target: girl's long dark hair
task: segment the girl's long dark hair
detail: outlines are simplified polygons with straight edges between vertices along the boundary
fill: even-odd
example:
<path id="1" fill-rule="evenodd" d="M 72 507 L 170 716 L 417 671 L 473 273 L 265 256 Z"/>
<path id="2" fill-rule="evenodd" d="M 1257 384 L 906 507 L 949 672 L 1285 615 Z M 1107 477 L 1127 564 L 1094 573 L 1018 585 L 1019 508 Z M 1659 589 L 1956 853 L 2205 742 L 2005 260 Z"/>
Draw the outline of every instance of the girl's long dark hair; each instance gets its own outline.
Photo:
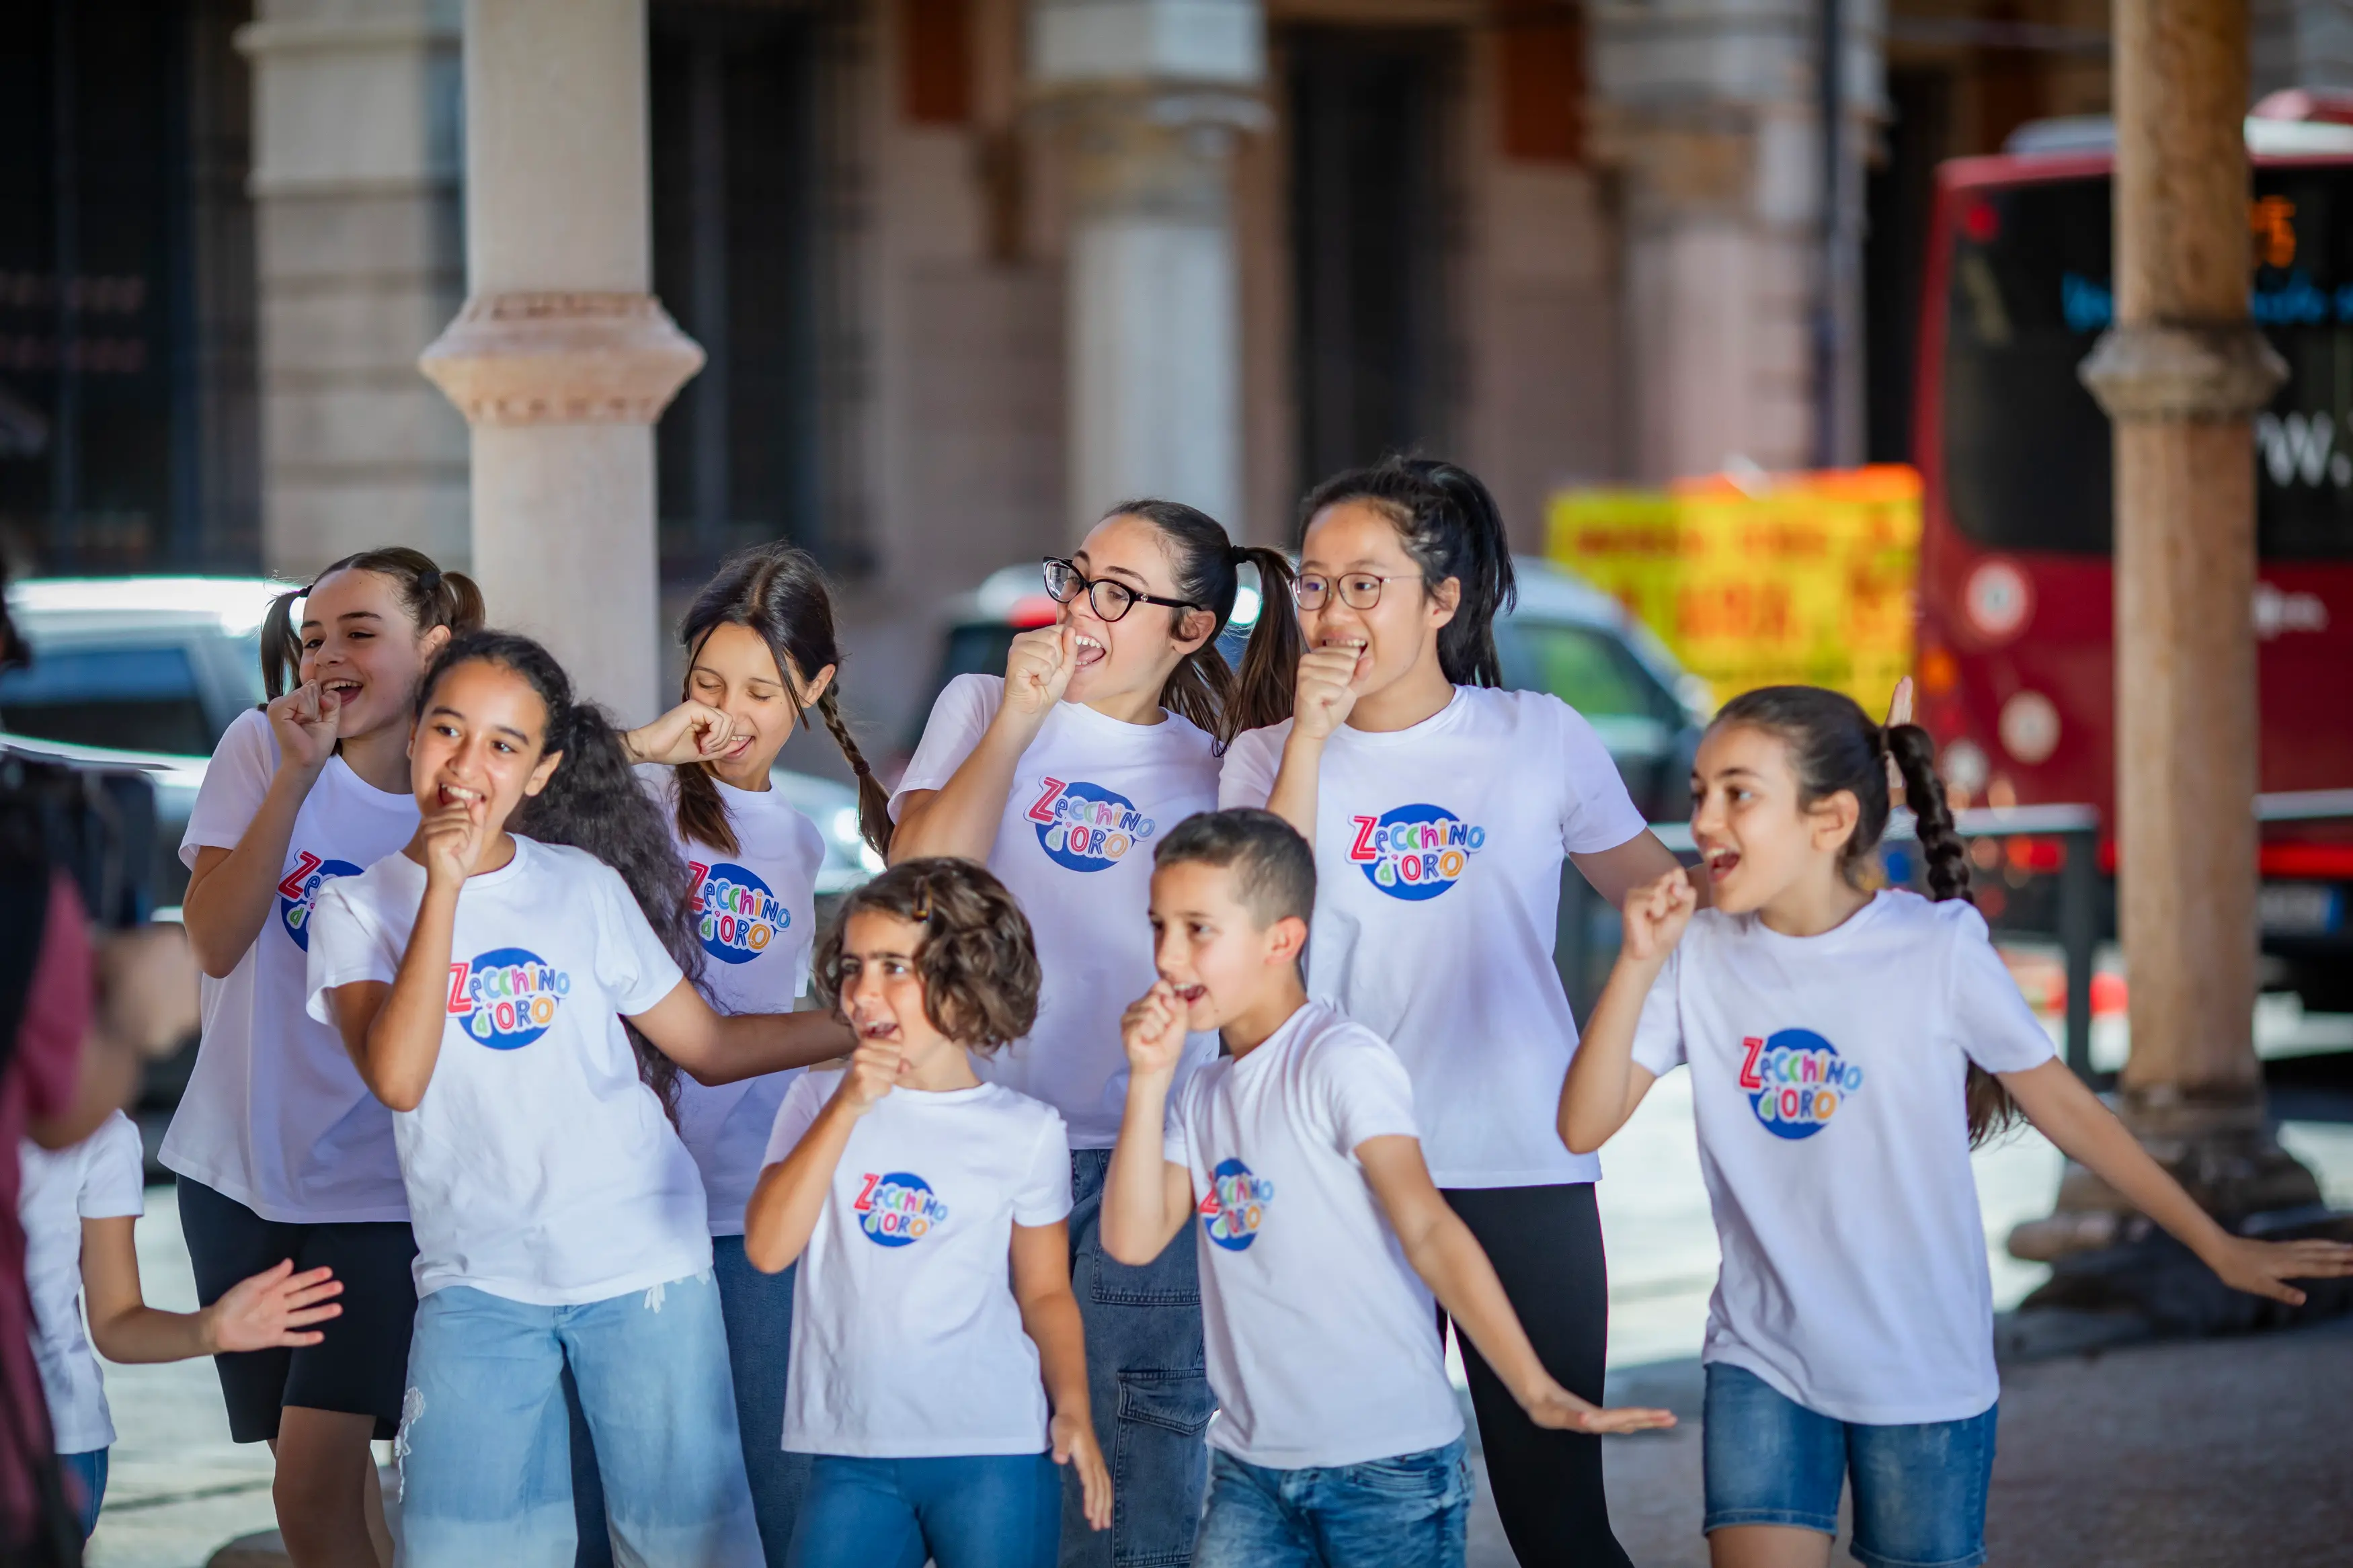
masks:
<path id="1" fill-rule="evenodd" d="M 1116 505 L 1104 513 L 1103 521 L 1127 515 L 1156 529 L 1168 551 L 1178 596 L 1214 614 L 1216 627 L 1201 646 L 1181 660 L 1164 686 L 1159 703 L 1212 735 L 1219 753 L 1239 732 L 1281 722 L 1291 715 L 1295 672 L 1303 643 L 1290 601 L 1291 564 L 1282 552 L 1267 546 L 1234 546 L 1223 527 L 1200 510 L 1175 501 L 1140 498 Z M 1261 606 L 1247 640 L 1239 674 L 1229 666 L 1216 641 L 1231 618 L 1244 563 L 1257 567 Z"/>
<path id="2" fill-rule="evenodd" d="M 1967 857 L 1935 766 L 1932 737 L 1914 724 L 1876 725 L 1855 701 L 1841 693 L 1816 687 L 1781 686 L 1755 689 L 1735 698 L 1719 711 L 1710 728 L 1745 724 L 1781 738 L 1788 752 L 1802 809 L 1841 790 L 1853 794 L 1858 804 L 1858 822 L 1840 854 L 1840 870 L 1852 882 L 1860 882 L 1863 860 L 1878 847 L 1892 811 L 1886 765 L 1892 757 L 1904 782 L 1906 803 L 1913 812 L 1931 900 L 1971 900 Z M 1997 1078 L 1971 1063 L 1967 1073 L 1967 1121 L 1973 1148 L 2005 1131 L 2021 1118 L 2020 1109 Z"/>
<path id="3" fill-rule="evenodd" d="M 728 558 L 697 596 L 680 627 L 689 666 L 683 695 L 691 696 L 691 663 L 711 633 L 722 624 L 742 625 L 761 637 L 788 684 L 806 681 L 828 666 L 836 667 L 836 676 L 813 706 L 856 775 L 861 835 L 878 855 L 886 854 L 892 832 L 887 796 L 854 740 L 839 707 L 840 657 L 830 595 L 823 573 L 810 554 L 778 542 L 745 549 Z M 675 814 L 680 832 L 690 839 L 733 854 L 740 848 L 709 763 L 698 762 L 675 766 Z M 805 710 L 795 715 L 806 726 Z"/>
<path id="4" fill-rule="evenodd" d="M 700 982 L 704 961 L 691 901 L 692 883 L 655 802 L 639 785 L 616 729 L 597 704 L 576 700 L 568 676 L 544 647 L 528 637 L 497 630 L 474 630 L 452 638 L 438 653 L 419 687 L 420 713 L 442 679 L 459 665 L 482 661 L 511 671 L 531 685 L 547 711 L 544 751 L 563 752 L 562 761 L 538 795 L 525 797 L 508 824 L 511 830 L 540 842 L 582 848 L 618 872 L 648 921 L 690 982 Z M 628 1029 L 641 1077 L 675 1118 L 679 1068 L 632 1026 Z"/>
<path id="5" fill-rule="evenodd" d="M 1298 520 L 1302 537 L 1316 515 L 1330 506 L 1354 501 L 1368 504 L 1389 521 L 1430 591 L 1452 577 L 1461 586 L 1454 616 L 1438 635 L 1440 668 L 1454 685 L 1501 686 L 1501 663 L 1493 635 L 1493 619 L 1515 603 L 1516 588 L 1506 531 L 1492 492 L 1472 473 L 1451 462 L 1392 456 L 1373 466 L 1342 472 L 1316 486 L 1303 501 Z"/>
<path id="6" fill-rule="evenodd" d="M 407 546 L 385 546 L 347 555 L 317 574 L 307 586 L 275 595 L 259 630 L 260 665 L 267 694 L 273 700 L 288 690 L 301 660 L 300 628 L 294 618 L 294 606 L 329 575 L 343 570 L 365 571 L 389 578 L 396 584 L 418 635 L 443 626 L 456 636 L 482 626 L 486 614 L 480 588 L 465 574 L 442 571 L 429 557 Z"/>

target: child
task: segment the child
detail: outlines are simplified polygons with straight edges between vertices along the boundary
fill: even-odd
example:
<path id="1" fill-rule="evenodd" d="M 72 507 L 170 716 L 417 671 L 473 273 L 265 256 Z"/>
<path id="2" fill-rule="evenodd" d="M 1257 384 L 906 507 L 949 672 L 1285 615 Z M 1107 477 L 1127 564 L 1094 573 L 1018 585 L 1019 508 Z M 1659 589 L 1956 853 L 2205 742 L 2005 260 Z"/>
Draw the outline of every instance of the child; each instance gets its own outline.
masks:
<path id="1" fill-rule="evenodd" d="M 806 983 L 813 935 L 815 882 L 826 848 L 818 829 L 770 784 L 779 751 L 813 707 L 857 775 L 863 827 L 878 856 L 889 846 L 887 800 L 839 714 L 837 675 L 840 658 L 826 583 L 807 553 L 779 543 L 754 547 L 729 559 L 694 601 L 681 629 L 688 658 L 683 701 L 659 720 L 623 738 L 633 760 L 670 763 L 660 799 L 691 876 L 705 996 L 723 1013 L 789 1012 Z M 790 1269 L 772 1276 L 750 1268 L 744 1254 L 744 1208 L 760 1172 L 776 1113 L 795 1075 L 787 1071 L 718 1087 L 680 1082 L 678 1128 L 702 1176 L 747 1478 L 769 1568 L 782 1568 L 807 1461 L 781 1448 L 794 1281 Z"/>
<path id="2" fill-rule="evenodd" d="M 326 1267 L 295 1274 L 290 1258 L 235 1285 L 196 1313 L 174 1313 L 148 1307 L 143 1300 L 133 1237 L 134 1221 L 143 1211 L 142 1149 L 137 1127 L 118 1110 L 83 1142 L 54 1152 L 24 1141 L 19 1212 L 27 1239 L 26 1275 L 34 1312 L 34 1348 L 60 1463 L 78 1486 L 81 1538 L 93 1532 L 106 1488 L 109 1451 L 115 1438 L 100 1366 L 91 1348 L 118 1363 L 160 1363 L 212 1355 L 317 1345 L 323 1335 L 311 1327 L 343 1311 L 332 1299 L 343 1290 Z"/>
<path id="3" fill-rule="evenodd" d="M 1432 1176 L 1483 1247 L 1548 1372 L 1588 1400 L 1602 1394 L 1609 1311 L 1594 1160 L 1564 1152 L 1546 1118 L 1577 1036 L 1553 956 L 1566 861 L 1612 901 L 1676 865 L 1637 812 L 1608 752 L 1584 718 L 1547 693 L 1502 690 L 1493 619 L 1513 602 L 1514 578 L 1506 534 L 1493 498 L 1476 477 L 1448 462 L 1394 459 L 1332 478 L 1306 496 L 1296 598 L 1307 649 L 1299 665 L 1294 719 L 1237 737 L 1225 763 L 1219 804 L 1272 808 L 1314 845 L 1320 875 L 1308 990 L 1391 1043 L 1409 1071 Z M 1472 1344 L 1462 1353 L 1498 1513 L 1519 1561 L 1627 1568 L 1609 1527 L 1599 1442 L 1587 1434 L 1536 1426 Z"/>
<path id="4" fill-rule="evenodd" d="M 328 1267 L 347 1288 L 343 1314 L 307 1346 L 216 1357 L 234 1439 L 271 1442 L 278 1461 L 274 1494 L 280 1528 L 296 1563 L 390 1562 L 370 1440 L 392 1436 L 398 1418 L 416 1299 L 409 1268 L 416 1251 L 389 1115 L 367 1092 L 333 1031 L 304 1016 L 306 952 L 319 889 L 398 849 L 417 828 L 406 751 L 418 677 L 449 637 L 481 624 L 482 599 L 472 583 L 411 549 L 392 546 L 349 555 L 272 605 L 260 636 L 268 708 L 240 715 L 223 735 L 206 771 L 180 850 L 191 871 L 183 920 L 204 973 L 202 1047 L 159 1155 L 179 1177 L 178 1205 L 201 1302 L 215 1303 L 237 1281 L 290 1257 L 299 1271 Z"/>
<path id="5" fill-rule="evenodd" d="M 1560 1386 L 1542 1366 L 1477 1241 L 1436 1190 L 1423 1163 L 1407 1073 L 1392 1050 L 1371 1031 L 1307 997 L 1298 971 L 1316 889 L 1313 851 L 1282 818 L 1257 809 L 1196 815 L 1156 846 L 1151 910 L 1159 979 L 1123 1020 L 1131 1079 L 1103 1212 L 1105 1247 L 1123 1260 L 1152 1258 L 1196 1215 L 1209 1373 L 1223 1414 L 1211 1432 L 1212 1481 L 1195 1568 L 1461 1567 L 1471 1492 L 1461 1419 L 1445 1373 L 1432 1293 L 1539 1426 L 1599 1434 L 1672 1425 L 1665 1411 L 1599 1409 Z M 1170 1093 L 1187 1030 L 1220 1029 L 1227 1054 Z"/>
<path id="6" fill-rule="evenodd" d="M 850 893 L 816 962 L 817 993 L 854 1029 L 859 1045 L 848 1065 L 808 1072 L 788 1090 L 747 1215 L 746 1250 L 755 1266 L 774 1272 L 807 1256 L 798 1271 L 784 1447 L 815 1456 L 788 1558 L 794 1568 L 919 1568 L 927 1556 L 942 1568 L 1051 1568 L 1062 1531 L 1060 1465 L 1075 1472 L 1085 1525 L 1101 1531 L 1112 1520 L 1111 1483 L 1092 1425 L 1082 1324 L 1067 1267 L 1070 1159 L 1061 1119 L 1051 1107 L 976 1075 L 972 1059 L 1025 1034 L 1035 1019 L 1039 975 L 1029 924 L 1001 882 L 970 861 L 937 858 L 904 862 Z"/>
<path id="7" fill-rule="evenodd" d="M 2064 1152 L 2189 1246 L 2230 1286 L 2292 1302 L 2304 1299 L 2284 1279 L 2353 1273 L 2353 1247 L 2316 1242 L 2268 1244 L 2231 1236 L 2206 1215 L 2061 1061 L 1989 942 L 1985 921 L 1967 901 L 1967 868 L 1922 729 L 1874 725 L 1849 698 L 1815 688 L 1754 690 L 1728 703 L 1705 732 L 1694 769 L 1694 829 L 1715 902 L 1695 913 L 1695 880 L 1681 869 L 1637 889 L 1625 904 L 1625 943 L 1559 1097 L 1558 1129 L 1570 1149 L 1594 1150 L 1630 1115 L 1657 1075 L 1689 1061 L 1700 1147 L 1724 1259 L 1705 1342 L 1705 1527 L 1717 1568 L 1828 1563 L 1845 1479 L 1853 1480 L 1853 1554 L 1867 1565 L 1980 1563 L 1998 1399 L 1989 1274 L 1968 1148 L 2020 1111 Z M 1891 756 L 1915 816 L 1932 896 L 1864 889 L 1858 874 L 1887 823 Z"/>
<path id="8" fill-rule="evenodd" d="M 1144 500 L 1113 508 L 1070 558 L 1045 562 L 1045 588 L 1061 606 L 1058 624 L 1016 637 L 1004 677 L 962 676 L 942 691 L 892 803 L 894 859 L 950 854 L 981 861 L 1005 881 L 1033 921 L 1045 977 L 1036 1025 L 983 1068 L 985 1076 L 1050 1103 L 1063 1116 L 1074 1151 L 1071 1272 L 1086 1325 L 1094 1417 L 1122 1458 L 1123 1505 L 1108 1538 L 1079 1529 L 1076 1486 L 1065 1489 L 1066 1568 L 1186 1560 L 1199 1516 L 1208 1460 L 1200 1435 L 1210 1416 L 1192 1250 L 1177 1247 L 1137 1269 L 1106 1258 L 1095 1229 L 1102 1184 L 1119 1126 L 1124 1068 L 1115 1046 L 1121 1010 L 1153 977 L 1143 913 L 1149 895 L 1145 847 L 1161 829 L 1216 803 L 1219 748 L 1236 731 L 1283 717 L 1298 648 L 1297 624 L 1277 607 L 1290 568 L 1279 551 L 1232 546 L 1221 526 L 1195 508 Z M 1242 563 L 1255 564 L 1266 597 L 1236 679 L 1217 649 L 1216 637 L 1232 613 Z M 1211 1054 L 1205 1037 L 1187 1063 Z"/>
<path id="9" fill-rule="evenodd" d="M 562 1374 L 570 1371 L 596 1449 L 616 1555 L 645 1564 L 745 1564 L 761 1557 L 741 1458 L 701 1181 L 665 1110 L 678 1066 L 716 1083 L 834 1056 L 848 1038 L 819 1015 L 723 1016 L 709 1008 L 677 961 L 696 958 L 683 868 L 611 729 L 536 642 L 480 631 L 451 641 L 426 675 L 411 754 L 420 826 L 406 849 L 325 889 L 311 928 L 311 1014 L 336 1025 L 364 1082 L 392 1110 L 418 1244 L 416 1333 L 399 1434 L 405 1557 L 411 1564 L 569 1563 L 575 1546 Z"/>

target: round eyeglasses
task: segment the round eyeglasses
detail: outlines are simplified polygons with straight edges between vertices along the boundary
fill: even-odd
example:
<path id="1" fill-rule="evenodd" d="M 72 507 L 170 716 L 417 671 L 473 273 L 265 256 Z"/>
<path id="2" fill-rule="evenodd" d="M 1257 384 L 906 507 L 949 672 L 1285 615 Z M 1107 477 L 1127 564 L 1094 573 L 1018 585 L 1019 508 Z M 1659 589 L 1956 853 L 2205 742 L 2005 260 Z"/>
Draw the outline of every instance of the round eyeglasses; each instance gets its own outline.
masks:
<path id="1" fill-rule="evenodd" d="M 1042 560 L 1045 590 L 1056 602 L 1068 605 L 1085 591 L 1094 614 L 1106 624 L 1120 621 L 1136 603 L 1143 602 L 1185 611 L 1205 608 L 1191 602 L 1150 595 L 1112 579 L 1087 579 L 1070 559 L 1049 557 Z"/>
<path id="2" fill-rule="evenodd" d="M 1390 581 L 1420 580 L 1419 573 L 1387 576 L 1366 573 L 1344 573 L 1333 577 L 1319 574 L 1303 574 L 1293 578 L 1291 588 L 1297 605 L 1305 612 L 1324 609 L 1335 590 L 1342 604 L 1360 611 L 1372 609 L 1379 603 L 1384 584 Z"/>

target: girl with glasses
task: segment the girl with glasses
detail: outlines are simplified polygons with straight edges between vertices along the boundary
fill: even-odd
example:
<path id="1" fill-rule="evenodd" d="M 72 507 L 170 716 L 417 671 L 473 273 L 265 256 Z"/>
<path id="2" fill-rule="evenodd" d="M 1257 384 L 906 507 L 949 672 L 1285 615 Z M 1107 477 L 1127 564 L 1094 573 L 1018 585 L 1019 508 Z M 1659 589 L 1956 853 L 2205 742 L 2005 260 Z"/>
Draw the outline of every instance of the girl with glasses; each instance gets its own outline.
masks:
<path id="1" fill-rule="evenodd" d="M 1063 1564 L 1187 1559 L 1207 1483 L 1204 1430 L 1210 1415 L 1194 1253 L 1180 1240 L 1146 1265 L 1124 1266 L 1103 1254 L 1097 1222 L 1103 1181 L 1124 1107 L 1126 1070 L 1118 1026 L 1126 1004 L 1155 980 L 1147 911 L 1153 846 L 1181 819 L 1215 805 L 1221 747 L 1235 733 L 1286 716 L 1300 646 L 1297 621 L 1283 613 L 1261 613 L 1236 676 L 1215 646 L 1236 605 L 1241 564 L 1255 565 L 1269 611 L 1292 581 L 1287 562 L 1273 549 L 1234 546 L 1216 521 L 1181 503 L 1138 500 L 1112 509 L 1069 559 L 1046 563 L 1046 585 L 1061 607 L 1055 624 L 1016 637 L 1004 677 L 965 675 L 943 690 L 893 800 L 892 861 L 951 855 L 984 862 L 1011 890 L 1032 922 L 1043 979 L 1034 1025 L 981 1068 L 984 1077 L 1053 1106 L 1069 1128 L 1074 1192 L 1070 1227 L 1073 1282 L 1084 1320 L 1091 1401 L 1106 1451 L 1120 1455 L 1122 1500 L 1111 1531 L 1088 1531 L 1077 1482 L 1065 1485 Z M 1215 1054 L 1213 1035 L 1190 1042 L 1188 1067 Z"/>
<path id="2" fill-rule="evenodd" d="M 1563 1148 L 1550 1118 L 1577 1035 L 1552 957 L 1565 858 L 1612 901 L 1675 868 L 1674 857 L 1651 835 L 1591 725 L 1550 694 L 1502 690 L 1493 623 L 1514 595 L 1508 543 L 1494 500 L 1476 477 L 1447 462 L 1393 460 L 1332 478 L 1307 497 L 1296 597 L 1304 640 L 1293 718 L 1239 736 L 1224 762 L 1220 805 L 1271 806 L 1314 845 L 1319 875 L 1307 988 L 1390 1042 L 1408 1068 L 1432 1177 L 1485 1249 L 1546 1371 L 1580 1398 L 1601 1401 L 1608 1310 L 1593 1160 Z M 1626 1563 L 1609 1524 L 1598 1436 L 1535 1426 L 1468 1339 L 1461 1343 L 1500 1516 L 1521 1563 Z"/>

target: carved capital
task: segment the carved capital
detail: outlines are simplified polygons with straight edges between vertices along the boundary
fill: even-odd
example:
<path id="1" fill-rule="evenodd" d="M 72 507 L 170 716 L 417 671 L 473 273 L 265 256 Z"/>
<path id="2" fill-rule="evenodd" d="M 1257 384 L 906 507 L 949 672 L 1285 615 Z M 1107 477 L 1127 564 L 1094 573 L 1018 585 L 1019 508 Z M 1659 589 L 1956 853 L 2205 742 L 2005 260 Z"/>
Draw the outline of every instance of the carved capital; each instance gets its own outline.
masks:
<path id="1" fill-rule="evenodd" d="M 1242 136 L 1267 129 L 1272 113 L 1258 92 L 1215 83 L 1138 82 L 1056 89 L 1037 97 L 1031 108 L 1037 123 L 1062 139 L 1071 154 L 1071 200 L 1080 214 L 1133 213 L 1223 223 L 1230 204 L 1229 158 Z"/>
<path id="2" fill-rule="evenodd" d="M 2179 419 L 2221 421 L 2247 418 L 2266 405 L 2289 372 L 2284 361 L 2253 325 L 2199 327 L 2147 324 L 2116 326 L 2104 334 L 2078 369 L 2078 376 L 2113 420 Z"/>
<path id="3" fill-rule="evenodd" d="M 419 357 L 418 366 L 473 425 L 652 424 L 681 385 L 704 364 L 704 351 L 679 329 L 652 296 L 620 292 L 521 292 L 470 297 L 455 320 Z"/>

